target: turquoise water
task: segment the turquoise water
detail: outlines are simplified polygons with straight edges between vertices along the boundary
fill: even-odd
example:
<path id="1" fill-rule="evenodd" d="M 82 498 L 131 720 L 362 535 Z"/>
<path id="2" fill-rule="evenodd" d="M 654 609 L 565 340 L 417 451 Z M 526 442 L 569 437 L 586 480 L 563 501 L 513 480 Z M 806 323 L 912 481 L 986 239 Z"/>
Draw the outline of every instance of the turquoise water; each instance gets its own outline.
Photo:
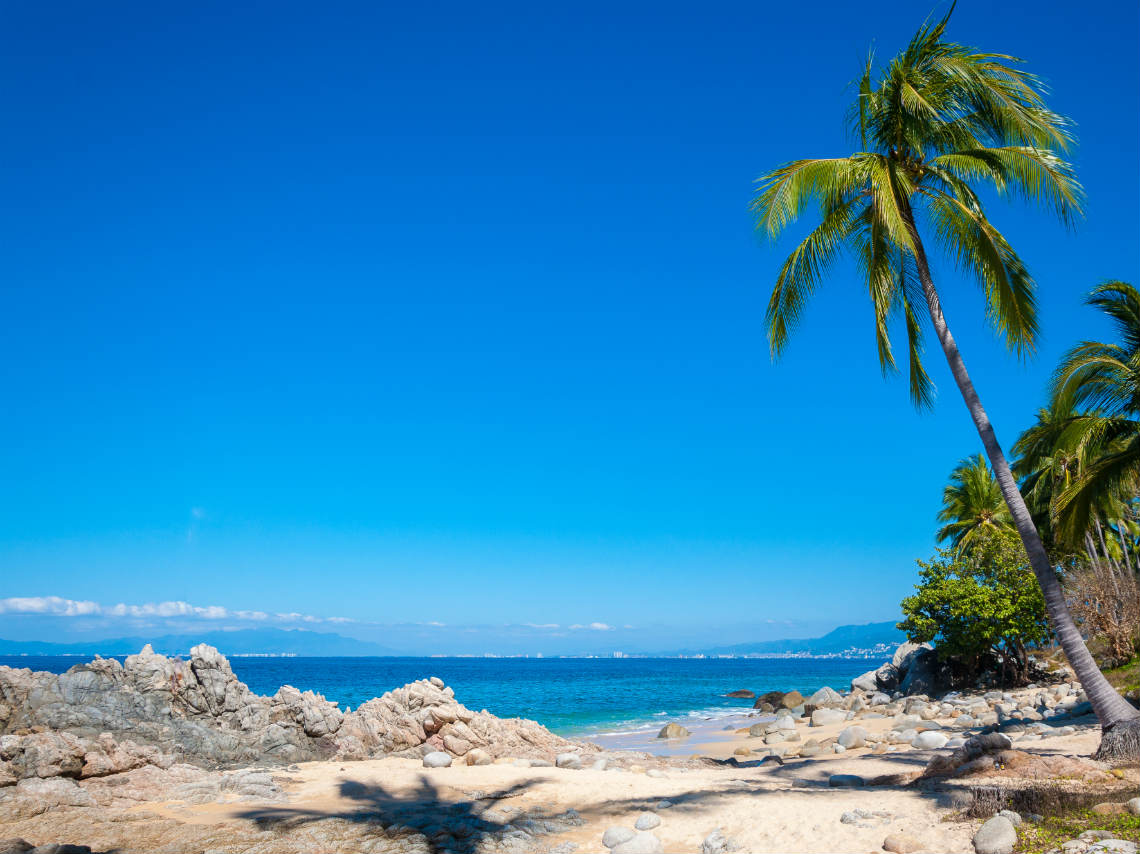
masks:
<path id="1" fill-rule="evenodd" d="M 438 676 L 454 689 L 458 700 L 474 710 L 485 709 L 501 717 L 529 717 L 566 736 L 647 728 L 665 719 L 718 717 L 750 710 L 753 701 L 723 697 L 732 690 L 744 688 L 757 692 L 798 689 L 806 695 L 827 684 L 838 690 L 849 687 L 850 679 L 880 663 L 864 659 L 486 659 L 455 658 L 234 658 L 230 659 L 234 672 L 258 694 L 271 695 L 283 684 L 317 692 L 343 706 L 356 707 L 367 700 L 415 679 Z M 85 658 L 70 656 L 0 656 L 0 665 L 62 672 Z"/>

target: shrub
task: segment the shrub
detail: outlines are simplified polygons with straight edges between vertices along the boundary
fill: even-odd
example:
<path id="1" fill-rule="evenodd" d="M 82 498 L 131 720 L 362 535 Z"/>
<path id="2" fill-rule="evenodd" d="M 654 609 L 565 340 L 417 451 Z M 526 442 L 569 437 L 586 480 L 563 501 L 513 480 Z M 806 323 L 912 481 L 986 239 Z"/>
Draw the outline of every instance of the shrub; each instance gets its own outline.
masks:
<path id="1" fill-rule="evenodd" d="M 967 552 L 940 549 L 931 562 L 918 561 L 920 580 L 915 593 L 900 603 L 905 619 L 897 625 L 914 642 L 933 642 L 940 659 L 949 662 L 958 680 L 972 679 L 994 663 L 1001 662 L 1003 679 L 1022 682 L 1028 671 L 1028 648 L 1042 643 L 1049 637 L 1044 600 L 1018 536 L 1011 532 L 993 532 L 978 540 Z"/>

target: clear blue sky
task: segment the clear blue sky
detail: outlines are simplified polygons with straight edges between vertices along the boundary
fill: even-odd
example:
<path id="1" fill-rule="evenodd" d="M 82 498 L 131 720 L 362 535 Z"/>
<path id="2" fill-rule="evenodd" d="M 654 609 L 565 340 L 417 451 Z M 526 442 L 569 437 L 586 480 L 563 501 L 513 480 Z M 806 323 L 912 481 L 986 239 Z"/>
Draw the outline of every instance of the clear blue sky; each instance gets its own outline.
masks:
<path id="1" fill-rule="evenodd" d="M 227 609 L 213 624 L 246 625 L 238 610 L 348 618 L 339 631 L 384 640 L 388 625 L 439 622 L 476 652 L 496 625 L 558 624 L 557 634 L 621 648 L 698 635 L 732 641 L 817 633 L 839 623 L 891 619 L 914 581 L 913 559 L 930 554 L 941 487 L 950 468 L 979 444 L 931 339 L 930 365 L 941 394 L 934 414 L 914 414 L 903 381 L 883 382 L 875 360 L 870 312 L 849 269 L 840 269 L 819 295 L 782 363 L 769 362 L 763 308 L 788 244 L 766 246 L 754 236 L 747 208 L 756 176 L 790 158 L 850 151 L 843 119 L 857 67 L 871 45 L 886 56 L 903 45 L 933 4 L 895 4 L 888 14 L 831 1 L 806 4 L 634 3 L 531 4 L 223 3 L 7 3 L 0 32 L 4 106 L 0 342 L 0 597 L 56 597 L 100 603 L 96 614 L 48 621 L 13 612 L 63 604 L 8 606 L 0 636 L 151 631 L 173 624 L 143 607 L 168 600 Z M 944 263 L 938 271 L 950 321 L 1006 445 L 1031 419 L 1057 355 L 1080 337 L 1108 334 L 1081 295 L 1107 276 L 1138 281 L 1138 14 L 1135 2 L 962 2 L 950 27 L 954 39 L 1022 56 L 1051 83 L 1053 106 L 1077 120 L 1089 217 L 1072 233 L 1016 204 L 991 211 L 1039 279 L 1043 335 L 1039 356 L 1024 364 L 1006 355 L 982 322 L 978 292 Z"/>

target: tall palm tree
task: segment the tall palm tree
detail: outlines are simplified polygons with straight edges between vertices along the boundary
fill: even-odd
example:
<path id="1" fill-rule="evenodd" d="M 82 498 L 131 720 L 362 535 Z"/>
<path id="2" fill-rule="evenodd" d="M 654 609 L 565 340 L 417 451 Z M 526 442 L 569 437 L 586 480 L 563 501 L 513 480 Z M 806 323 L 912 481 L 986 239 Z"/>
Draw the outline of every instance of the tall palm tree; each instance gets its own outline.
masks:
<path id="1" fill-rule="evenodd" d="M 1098 507 L 1131 501 L 1140 485 L 1140 308 L 1140 294 L 1130 283 L 1110 281 L 1094 288 L 1086 302 L 1104 311 L 1112 321 L 1119 339 L 1119 343 L 1085 341 L 1067 353 L 1053 377 L 1053 400 L 1072 400 L 1075 406 L 1085 406 L 1085 411 L 1074 418 L 1070 432 L 1074 434 L 1088 461 L 1077 478 L 1057 496 L 1055 508 L 1059 531 L 1068 541 L 1074 541 L 1089 529 Z"/>
<path id="2" fill-rule="evenodd" d="M 976 454 L 960 461 L 951 474 L 950 481 L 943 491 L 943 505 L 938 515 L 938 521 L 946 524 L 936 533 L 939 541 L 949 540 L 956 550 L 963 553 L 968 552 L 979 539 L 989 532 L 1013 530 L 1012 518 L 996 481 L 982 454 Z"/>
<path id="3" fill-rule="evenodd" d="M 938 23 L 923 25 L 905 49 L 877 72 L 871 57 L 862 71 L 851 119 L 862 149 L 845 157 L 795 160 L 764 176 L 753 204 L 758 228 L 774 238 L 813 201 L 819 205 L 821 221 L 784 262 L 768 305 L 767 326 L 774 359 L 782 353 L 807 300 L 838 255 L 846 249 L 854 253 L 872 304 L 879 361 L 885 373 L 897 369 L 888 330 L 892 316 L 902 315 L 907 333 L 911 397 L 920 408 L 932 403 L 932 384 L 922 364 L 922 329 L 919 312 L 923 303 L 953 376 L 964 399 L 1045 598 L 1053 628 L 1103 727 L 1101 754 L 1108 757 L 1139 747 L 1140 714 L 1114 690 L 1099 670 L 1067 608 L 1064 593 L 947 324 L 932 276 L 919 222 L 982 287 L 988 315 L 1011 349 L 1020 354 L 1032 351 L 1038 331 L 1034 283 L 1021 259 L 987 216 L 978 192 L 984 186 L 1047 205 L 1066 223 L 1081 215 L 1083 192 L 1064 153 L 1073 140 L 1068 121 L 1045 107 L 1038 79 L 1020 68 L 1017 58 L 979 51 L 944 39 L 949 14 Z"/>

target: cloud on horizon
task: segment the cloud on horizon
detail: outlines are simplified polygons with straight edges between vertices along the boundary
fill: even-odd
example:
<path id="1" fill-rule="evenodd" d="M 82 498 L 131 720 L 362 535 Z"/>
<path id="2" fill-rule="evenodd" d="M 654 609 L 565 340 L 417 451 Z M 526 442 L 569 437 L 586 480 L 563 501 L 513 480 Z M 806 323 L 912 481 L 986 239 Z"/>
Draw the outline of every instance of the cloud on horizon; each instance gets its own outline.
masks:
<path id="1" fill-rule="evenodd" d="M 295 612 L 287 613 L 270 613 L 258 610 L 235 610 L 216 605 L 201 606 L 182 601 L 167 601 L 155 603 L 104 605 L 90 600 L 77 600 L 56 596 L 12 597 L 0 599 L 0 615 L 24 615 L 66 617 L 150 618 L 196 618 L 206 620 L 240 620 L 254 622 L 350 623 L 355 621 L 342 617 L 322 617 Z"/>

